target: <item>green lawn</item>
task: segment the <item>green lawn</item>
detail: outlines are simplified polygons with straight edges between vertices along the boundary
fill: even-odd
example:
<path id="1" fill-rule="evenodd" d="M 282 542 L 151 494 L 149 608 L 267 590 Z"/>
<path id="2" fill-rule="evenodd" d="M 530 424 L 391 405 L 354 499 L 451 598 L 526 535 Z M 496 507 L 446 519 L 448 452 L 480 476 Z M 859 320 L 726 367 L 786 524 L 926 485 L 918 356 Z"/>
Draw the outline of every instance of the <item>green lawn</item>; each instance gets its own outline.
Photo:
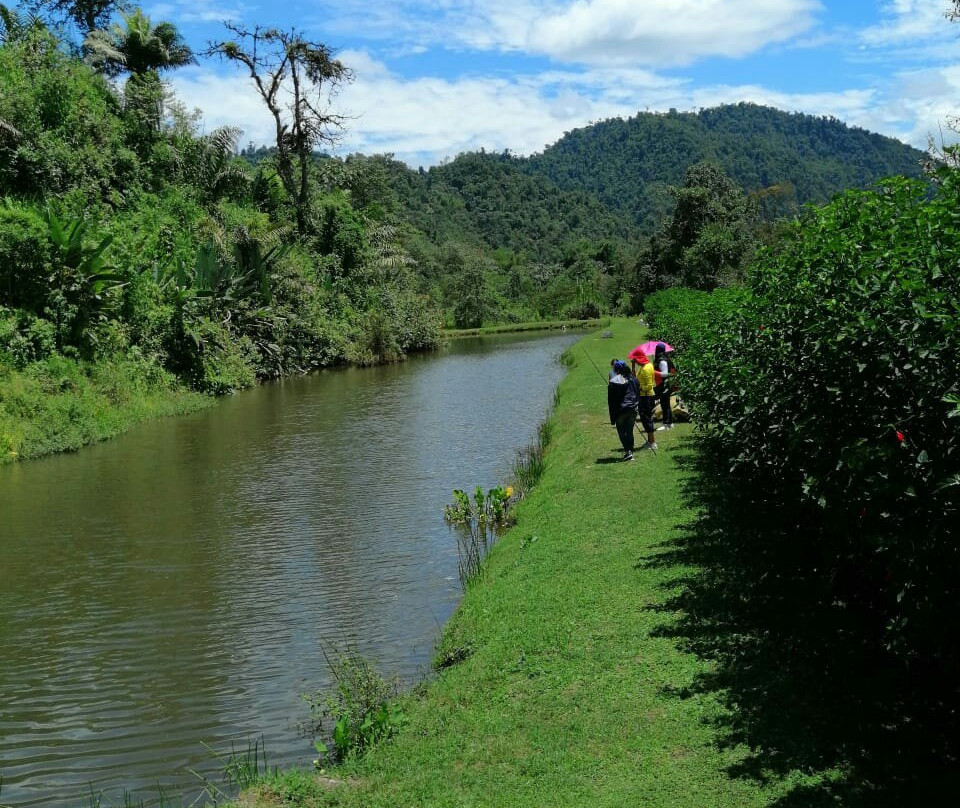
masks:
<path id="1" fill-rule="evenodd" d="M 514 509 L 517 525 L 499 542 L 488 557 L 488 577 L 471 589 L 445 631 L 444 648 L 470 647 L 472 655 L 433 678 L 422 695 L 410 698 L 408 726 L 365 758 L 326 774 L 347 781 L 340 786 L 312 786 L 312 779 L 288 772 L 259 794 L 260 805 L 277 805 L 284 791 L 291 804 L 359 806 L 643 806 L 647 808 L 716 808 L 766 805 L 784 793 L 784 785 L 761 786 L 756 779 L 737 779 L 727 771 L 746 751 L 717 745 L 716 719 L 724 713 L 717 697 L 683 694 L 705 665 L 660 631 L 677 618 L 664 608 L 685 570 L 669 564 L 649 563 L 665 552 L 679 525 L 692 516 L 681 500 L 683 473 L 677 463 L 692 430 L 688 424 L 658 434 L 660 452 L 655 456 L 640 452 L 634 462 L 619 462 L 618 439 L 607 418 L 605 381 L 583 354 L 588 353 L 601 369 L 647 336 L 638 324 L 620 319 L 612 323 L 613 340 L 589 335 L 572 349 L 575 363 L 559 389 L 545 476 L 534 492 Z M 258 798 L 248 793 L 246 806 Z"/>

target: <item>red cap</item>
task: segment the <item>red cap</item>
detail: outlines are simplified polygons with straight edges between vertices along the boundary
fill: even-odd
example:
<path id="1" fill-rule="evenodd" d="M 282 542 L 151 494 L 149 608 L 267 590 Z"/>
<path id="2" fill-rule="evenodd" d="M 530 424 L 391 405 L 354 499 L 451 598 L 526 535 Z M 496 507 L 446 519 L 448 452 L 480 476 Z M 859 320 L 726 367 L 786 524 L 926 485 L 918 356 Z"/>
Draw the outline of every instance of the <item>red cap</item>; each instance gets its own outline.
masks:
<path id="1" fill-rule="evenodd" d="M 639 365 L 643 365 L 649 363 L 649 359 L 646 355 L 642 353 L 634 359 Z M 630 357 L 633 358 L 635 357 Z"/>

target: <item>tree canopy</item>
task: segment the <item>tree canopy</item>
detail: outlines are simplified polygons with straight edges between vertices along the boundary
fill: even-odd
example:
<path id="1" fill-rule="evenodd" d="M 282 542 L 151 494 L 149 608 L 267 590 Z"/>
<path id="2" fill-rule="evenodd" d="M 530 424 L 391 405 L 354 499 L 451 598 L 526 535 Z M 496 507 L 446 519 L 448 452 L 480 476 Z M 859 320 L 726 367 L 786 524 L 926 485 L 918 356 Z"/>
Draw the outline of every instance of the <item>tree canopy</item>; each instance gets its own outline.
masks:
<path id="1" fill-rule="evenodd" d="M 153 25 L 149 17 L 138 8 L 129 13 L 121 14 L 121 22 L 114 23 L 107 29 L 97 29 L 90 32 L 84 42 L 91 64 L 111 77 L 126 72 L 139 76 L 152 72 L 156 73 L 181 67 L 194 61 L 193 53 L 173 24 L 169 22 L 161 22 Z"/>

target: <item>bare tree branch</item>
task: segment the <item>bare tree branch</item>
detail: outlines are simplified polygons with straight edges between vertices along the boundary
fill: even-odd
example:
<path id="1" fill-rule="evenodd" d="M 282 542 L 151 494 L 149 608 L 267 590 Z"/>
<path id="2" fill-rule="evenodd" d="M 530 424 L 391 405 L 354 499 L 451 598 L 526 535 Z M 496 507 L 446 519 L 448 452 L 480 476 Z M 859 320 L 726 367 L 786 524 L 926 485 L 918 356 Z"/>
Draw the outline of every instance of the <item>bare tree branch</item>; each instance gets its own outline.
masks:
<path id="1" fill-rule="evenodd" d="M 205 55 L 216 55 L 245 66 L 261 98 L 274 120 L 276 137 L 276 168 L 284 189 L 295 206 L 298 234 L 306 235 L 311 197 L 309 178 L 310 160 L 317 146 L 336 142 L 347 119 L 329 110 L 329 101 L 341 84 L 352 79 L 352 72 L 333 56 L 332 51 L 325 44 L 307 41 L 299 31 L 257 26 L 251 29 L 227 22 L 226 27 L 233 36 L 231 40 L 210 43 Z"/>

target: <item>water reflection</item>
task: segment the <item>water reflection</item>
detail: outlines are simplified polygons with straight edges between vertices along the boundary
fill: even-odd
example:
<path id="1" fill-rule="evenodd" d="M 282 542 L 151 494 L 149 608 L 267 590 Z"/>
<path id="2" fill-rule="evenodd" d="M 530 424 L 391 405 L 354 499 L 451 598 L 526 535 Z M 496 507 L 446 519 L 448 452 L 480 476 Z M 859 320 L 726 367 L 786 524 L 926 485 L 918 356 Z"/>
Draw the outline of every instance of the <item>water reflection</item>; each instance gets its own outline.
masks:
<path id="1" fill-rule="evenodd" d="M 306 714 L 300 694 L 327 685 L 321 644 L 348 644 L 410 682 L 427 668 L 439 625 L 447 619 L 458 598 L 456 545 L 441 518 L 453 487 L 492 486 L 508 478 L 516 450 L 533 440 L 563 369 L 554 360 L 574 334 L 462 340 L 440 354 L 389 367 L 334 372 L 279 382 L 233 397 L 205 413 L 143 426 L 121 439 L 66 456 L 0 469 L 0 804 L 72 806 L 91 789 L 117 795 L 124 787 L 192 799 L 200 789 L 188 768 L 212 774 L 216 767 L 202 744 L 223 749 L 263 733 L 271 763 L 309 763 L 310 746 L 295 730 Z"/>

